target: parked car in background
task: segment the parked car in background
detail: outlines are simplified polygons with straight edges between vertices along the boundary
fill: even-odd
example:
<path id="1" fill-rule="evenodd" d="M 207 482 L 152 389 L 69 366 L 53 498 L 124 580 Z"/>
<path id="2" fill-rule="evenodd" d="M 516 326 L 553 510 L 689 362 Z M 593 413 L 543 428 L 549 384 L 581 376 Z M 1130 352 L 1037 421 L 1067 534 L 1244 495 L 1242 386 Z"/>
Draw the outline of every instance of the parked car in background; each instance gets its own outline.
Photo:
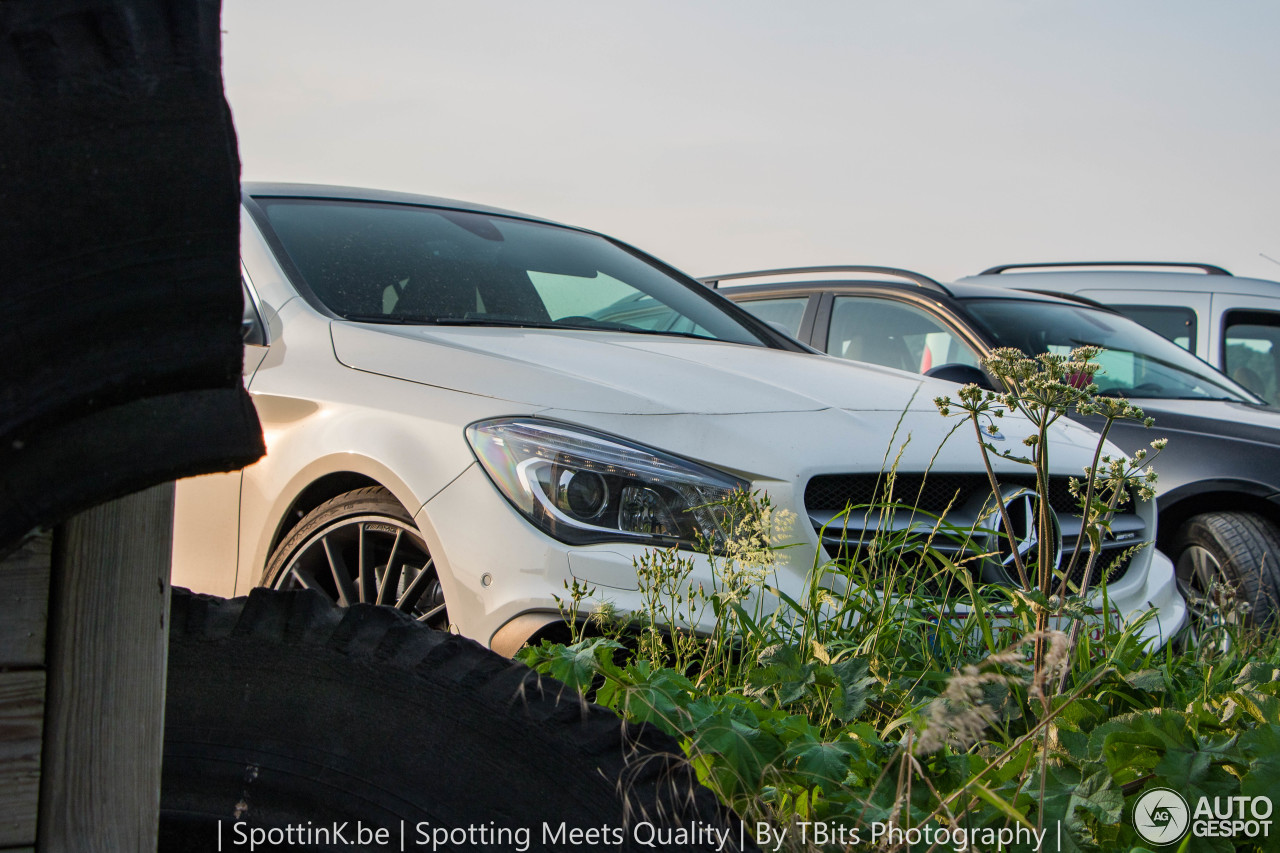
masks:
<path id="1" fill-rule="evenodd" d="M 1067 263 L 1009 264 L 993 267 L 963 281 L 1034 290 L 1078 294 L 1107 305 L 1169 339 L 1223 371 L 1272 405 L 1280 405 L 1280 282 L 1235 276 L 1216 265 L 1191 263 L 1097 262 L 1071 262 Z"/>
<path id="2" fill-rule="evenodd" d="M 899 480 L 940 483 L 962 517 L 988 525 L 999 500 L 1026 509 L 1025 489 L 1013 478 L 993 497 L 975 444 L 944 440 L 951 426 L 931 403 L 943 383 L 817 355 L 694 280 L 610 237 L 517 213 L 425 196 L 335 187 L 246 184 L 242 199 L 242 257 L 245 294 L 245 380 L 263 426 L 268 454 L 241 472 L 182 481 L 177 490 L 173 581 L 200 591 L 231 596 L 258 586 L 318 589 L 342 605 L 358 601 L 393 605 L 434 627 L 449 627 L 507 654 L 562 624 L 557 602 L 569 584 L 582 583 L 627 612 L 642 602 L 635 562 L 653 548 L 686 549 L 695 565 L 689 583 L 715 590 L 710 562 L 694 551 L 700 539 L 722 548 L 727 535 L 723 500 L 737 490 L 762 491 L 797 520 L 772 582 L 798 599 L 816 564 L 877 533 L 881 513 L 843 511 L 873 496 L 896 431 L 913 437 L 896 461 Z M 1169 560 L 1148 548 L 1127 559 L 1110 587 L 1114 608 L 1128 617 L 1158 607 L 1144 634 L 1165 639 L 1185 621 Z M 1086 464 L 1097 437 L 1066 423 L 1052 437 L 1055 483 Z M 951 542 L 953 555 L 971 557 L 975 573 L 994 582 L 1010 582 L 999 554 L 1006 539 Z M 1126 511 L 1115 556 L 1152 536 L 1155 512 L 1145 504 Z M 1035 513 L 1022 514 L 1012 532 L 1020 543 L 1035 540 Z M 1012 444 L 1030 431 L 1025 420 L 1001 427 Z M 1067 515 L 1060 524 L 1067 547 L 1078 532 Z"/>
<path id="3" fill-rule="evenodd" d="M 1212 585 L 1225 582 L 1250 602 L 1258 619 L 1269 619 L 1280 596 L 1280 413 L 1212 366 L 1116 311 L 1077 297 L 1060 297 L 964 281 L 946 286 L 920 273 L 883 267 L 845 266 L 798 268 L 703 278 L 751 312 L 811 345 L 833 355 L 960 382 L 975 382 L 994 388 L 994 380 L 981 370 L 981 360 L 997 347 L 1014 347 L 1032 355 L 1047 351 L 1065 353 L 1085 343 L 1106 347 L 1097 381 L 1101 393 L 1129 397 L 1157 421 L 1154 431 L 1135 423 L 1117 423 L 1109 437 L 1130 454 L 1162 435 L 1170 442 L 1153 466 L 1159 473 L 1159 545 L 1175 562 L 1180 583 L 1188 595 L 1202 602 Z M 723 286 L 763 278 L 793 279 L 767 284 Z M 794 279 L 839 272 L 841 277 L 807 281 Z M 873 273 L 893 280 L 867 279 Z"/>

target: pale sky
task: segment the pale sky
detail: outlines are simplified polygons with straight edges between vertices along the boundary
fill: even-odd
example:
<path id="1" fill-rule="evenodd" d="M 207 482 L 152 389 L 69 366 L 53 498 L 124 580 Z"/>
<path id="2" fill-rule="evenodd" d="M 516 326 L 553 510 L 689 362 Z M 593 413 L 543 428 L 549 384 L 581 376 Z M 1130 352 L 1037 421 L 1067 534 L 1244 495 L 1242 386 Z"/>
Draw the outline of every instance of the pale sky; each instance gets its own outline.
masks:
<path id="1" fill-rule="evenodd" d="M 1004 262 L 1132 259 L 1212 262 L 1239 274 L 1280 280 L 1280 239 L 1280 3 L 1275 0 L 701 0 L 223 0 L 224 76 L 239 137 L 244 179 L 333 183 L 417 192 L 500 206 L 606 232 L 695 275 L 784 266 L 847 263 L 904 266 L 946 281 Z"/>

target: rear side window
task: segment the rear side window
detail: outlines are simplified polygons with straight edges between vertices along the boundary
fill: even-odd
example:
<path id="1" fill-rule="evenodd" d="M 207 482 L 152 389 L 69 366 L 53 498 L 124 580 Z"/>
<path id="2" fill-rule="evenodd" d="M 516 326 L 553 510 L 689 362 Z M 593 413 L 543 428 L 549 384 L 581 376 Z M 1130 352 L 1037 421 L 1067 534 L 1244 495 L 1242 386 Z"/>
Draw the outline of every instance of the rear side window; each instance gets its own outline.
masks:
<path id="1" fill-rule="evenodd" d="M 1117 305 L 1113 307 L 1121 313 L 1194 354 L 1197 329 L 1196 313 L 1189 308 L 1141 305 Z"/>
<path id="2" fill-rule="evenodd" d="M 826 351 L 830 354 L 853 360 L 868 362 L 911 372 L 922 373 L 945 364 L 978 366 L 978 356 L 955 334 L 934 317 L 917 307 L 882 298 L 855 296 L 842 296 L 836 298 L 831 318 Z"/>
<path id="3" fill-rule="evenodd" d="M 797 337 L 809 297 L 775 298 L 765 298 L 754 300 L 744 300 L 739 303 L 744 309 L 763 321 L 771 324 L 792 337 Z"/>
<path id="4" fill-rule="evenodd" d="M 1237 382 L 1262 397 L 1271 405 L 1280 405 L 1280 317 L 1280 313 L 1249 311 L 1230 311 L 1225 315 L 1223 337 L 1223 370 Z"/>

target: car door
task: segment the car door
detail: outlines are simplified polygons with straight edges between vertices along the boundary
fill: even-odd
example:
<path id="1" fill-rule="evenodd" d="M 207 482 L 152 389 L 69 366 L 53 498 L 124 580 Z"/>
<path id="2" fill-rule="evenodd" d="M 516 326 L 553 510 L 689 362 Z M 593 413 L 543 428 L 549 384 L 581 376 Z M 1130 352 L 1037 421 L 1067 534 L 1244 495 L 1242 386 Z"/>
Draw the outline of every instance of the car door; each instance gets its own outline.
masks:
<path id="1" fill-rule="evenodd" d="M 171 575 L 174 585 L 228 597 L 235 594 L 240 536 L 239 514 L 243 471 L 232 471 L 179 480 L 175 493 L 173 546 L 171 561 Z M 247 387 L 267 355 L 271 337 L 269 326 L 264 320 L 264 306 L 252 283 L 247 267 L 242 264 L 241 273 L 243 308 L 241 332 L 244 345 L 242 379 Z"/>
<path id="2" fill-rule="evenodd" d="M 1217 344 L 1214 354 L 1219 361 L 1218 366 L 1234 380 L 1260 396 L 1272 405 L 1280 405 L 1280 311 L 1274 310 L 1276 299 L 1260 299 L 1231 295 L 1231 308 L 1223 309 L 1217 331 Z"/>

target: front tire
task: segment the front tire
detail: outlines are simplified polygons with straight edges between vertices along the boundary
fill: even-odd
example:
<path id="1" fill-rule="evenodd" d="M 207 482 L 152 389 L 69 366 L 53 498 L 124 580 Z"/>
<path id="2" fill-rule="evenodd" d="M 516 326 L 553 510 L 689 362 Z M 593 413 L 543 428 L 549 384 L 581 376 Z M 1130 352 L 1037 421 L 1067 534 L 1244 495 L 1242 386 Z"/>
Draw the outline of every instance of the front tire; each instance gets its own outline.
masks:
<path id="1" fill-rule="evenodd" d="M 1202 632 L 1226 625 L 1246 623 L 1262 626 L 1272 624 L 1280 601 L 1280 532 L 1272 522 L 1257 514 L 1244 512 L 1213 512 L 1192 516 L 1179 531 L 1173 549 L 1177 581 Z M 1247 610 L 1241 613 L 1237 603 L 1247 604 Z"/>
<path id="2" fill-rule="evenodd" d="M 341 607 L 358 603 L 389 605 L 436 629 L 447 630 L 450 624 L 439 575 L 427 545 L 411 516 L 385 488 L 378 486 L 353 490 L 325 502 L 307 514 L 274 551 L 268 563 L 262 585 L 279 590 L 316 589 Z"/>

